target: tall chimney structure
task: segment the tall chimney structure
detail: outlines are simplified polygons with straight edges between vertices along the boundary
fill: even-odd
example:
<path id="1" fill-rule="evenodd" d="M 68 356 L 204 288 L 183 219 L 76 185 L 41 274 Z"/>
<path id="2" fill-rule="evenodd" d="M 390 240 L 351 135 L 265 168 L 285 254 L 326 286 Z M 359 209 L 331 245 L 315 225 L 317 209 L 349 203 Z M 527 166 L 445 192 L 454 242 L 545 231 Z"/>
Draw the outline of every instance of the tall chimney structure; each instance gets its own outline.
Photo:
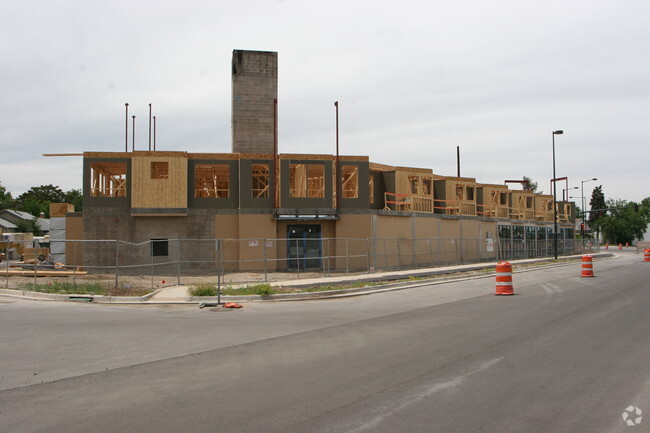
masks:
<path id="1" fill-rule="evenodd" d="M 232 60 L 232 153 L 251 153 L 274 154 L 274 101 L 277 97 L 277 52 L 234 50 Z"/>

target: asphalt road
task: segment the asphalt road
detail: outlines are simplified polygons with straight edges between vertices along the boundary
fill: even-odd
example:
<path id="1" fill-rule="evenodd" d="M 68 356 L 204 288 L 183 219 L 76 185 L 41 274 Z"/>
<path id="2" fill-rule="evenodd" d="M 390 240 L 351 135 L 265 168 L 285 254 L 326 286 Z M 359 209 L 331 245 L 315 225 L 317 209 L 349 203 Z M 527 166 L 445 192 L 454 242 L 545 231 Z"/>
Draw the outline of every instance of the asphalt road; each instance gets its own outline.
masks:
<path id="1" fill-rule="evenodd" d="M 593 262 L 596 278 L 580 278 L 579 264 L 514 273 L 515 297 L 494 297 L 494 277 L 338 300 L 258 304 L 247 304 L 243 311 L 215 312 L 194 307 L 124 307 L 24 301 L 0 297 L 0 432 L 508 432 L 650 432 L 650 263 L 642 263 L 642 256 L 623 251 L 620 257 Z M 621 415 L 630 404 L 645 411 L 638 425 L 628 428 Z"/>

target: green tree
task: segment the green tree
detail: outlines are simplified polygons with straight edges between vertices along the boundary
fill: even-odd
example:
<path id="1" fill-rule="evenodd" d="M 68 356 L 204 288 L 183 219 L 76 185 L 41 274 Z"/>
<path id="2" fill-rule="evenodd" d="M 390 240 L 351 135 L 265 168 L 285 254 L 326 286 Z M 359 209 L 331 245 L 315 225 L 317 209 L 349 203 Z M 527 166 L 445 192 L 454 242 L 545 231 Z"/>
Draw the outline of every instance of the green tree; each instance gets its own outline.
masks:
<path id="1" fill-rule="evenodd" d="M 531 192 L 537 193 L 538 186 L 538 182 L 533 182 L 532 179 L 526 176 L 523 176 L 523 181 L 525 181 L 525 183 L 523 183 L 523 189 L 526 190 L 533 191 Z M 543 191 L 538 192 L 542 194 Z"/>
<path id="2" fill-rule="evenodd" d="M 604 194 L 602 190 L 602 184 L 593 189 L 591 199 L 589 203 L 591 210 L 589 213 L 587 220 L 591 228 L 599 233 L 600 231 L 600 220 L 606 216 L 607 210 L 607 206 Z"/>
<path id="3" fill-rule="evenodd" d="M 72 189 L 65 192 L 63 202 L 68 203 L 74 205 L 75 211 L 82 211 L 83 207 L 83 197 L 81 189 Z"/>
<path id="4" fill-rule="evenodd" d="M 643 239 L 649 220 L 647 215 L 642 211 L 639 205 L 639 212 L 634 209 L 639 204 L 618 199 L 614 200 L 609 199 L 607 203 L 609 214 L 601 218 L 598 223 L 603 233 L 605 240 L 613 244 L 624 243 L 631 243 L 636 239 Z"/>
<path id="5" fill-rule="evenodd" d="M 43 234 L 39 228 L 37 224 L 37 219 L 31 220 L 21 220 L 16 222 L 15 224 L 19 233 L 33 233 L 34 236 L 39 236 Z"/>
<path id="6" fill-rule="evenodd" d="M 9 209 L 13 208 L 14 201 L 12 196 L 10 192 L 7 191 L 5 187 L 0 184 L 0 210 Z"/>
<path id="7" fill-rule="evenodd" d="M 46 217 L 49 217 L 49 207 L 50 203 L 60 203 L 65 201 L 65 194 L 58 186 L 50 185 L 43 185 L 31 188 L 26 192 L 18 196 L 15 201 L 15 209 L 30 213 L 35 216 L 38 217 L 42 211 Z"/>

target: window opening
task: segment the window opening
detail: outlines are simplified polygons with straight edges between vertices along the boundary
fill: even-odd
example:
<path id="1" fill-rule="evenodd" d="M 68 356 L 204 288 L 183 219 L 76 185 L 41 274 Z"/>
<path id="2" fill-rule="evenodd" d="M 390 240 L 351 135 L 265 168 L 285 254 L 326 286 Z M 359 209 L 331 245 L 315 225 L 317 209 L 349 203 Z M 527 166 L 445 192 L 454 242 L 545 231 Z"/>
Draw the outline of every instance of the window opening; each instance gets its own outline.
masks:
<path id="1" fill-rule="evenodd" d="M 410 191 L 412 195 L 417 195 L 418 193 L 418 176 L 409 176 L 408 179 L 410 187 Z"/>
<path id="2" fill-rule="evenodd" d="M 252 164 L 252 198 L 269 198 L 269 164 Z"/>
<path id="3" fill-rule="evenodd" d="M 431 196 L 432 192 L 432 180 L 429 178 L 423 178 L 422 181 L 423 191 L 423 195 Z"/>
<path id="4" fill-rule="evenodd" d="M 343 165 L 342 168 L 342 198 L 346 199 L 349 198 L 358 198 L 359 193 L 358 182 L 358 167 L 351 165 Z"/>
<path id="5" fill-rule="evenodd" d="M 168 256 L 168 239 L 151 239 L 151 256 Z"/>
<path id="6" fill-rule="evenodd" d="M 151 162 L 151 179 L 169 179 L 169 162 Z"/>
<path id="7" fill-rule="evenodd" d="M 289 184 L 290 182 L 289 193 L 289 197 L 306 198 L 324 198 L 324 164 L 290 164 L 289 171 Z"/>
<path id="8" fill-rule="evenodd" d="M 127 163 L 92 163 L 90 176 L 91 180 L 90 193 L 91 197 L 126 197 L 127 175 Z"/>
<path id="9" fill-rule="evenodd" d="M 229 165 L 225 164 L 197 164 L 195 167 L 195 198 L 229 198 L 229 180 L 230 174 Z"/>

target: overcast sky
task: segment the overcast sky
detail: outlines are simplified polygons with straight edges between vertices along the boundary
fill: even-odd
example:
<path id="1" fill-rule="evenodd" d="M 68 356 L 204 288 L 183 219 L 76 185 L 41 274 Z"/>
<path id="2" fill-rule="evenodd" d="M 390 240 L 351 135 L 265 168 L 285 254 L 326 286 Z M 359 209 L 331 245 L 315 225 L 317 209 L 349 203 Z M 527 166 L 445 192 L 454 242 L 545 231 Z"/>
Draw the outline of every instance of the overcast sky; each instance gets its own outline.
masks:
<path id="1" fill-rule="evenodd" d="M 335 153 L 335 100 L 340 101 L 340 153 L 369 156 L 373 163 L 431 168 L 436 174 L 456 176 L 456 145 L 461 148 L 461 175 L 489 184 L 529 176 L 548 194 L 552 171 L 552 130 L 563 129 L 566 134 L 556 137 L 557 177 L 569 176 L 569 187 L 580 186 L 580 181 L 597 177 L 598 181 L 584 184 L 586 197 L 594 186 L 602 185 L 606 197 L 638 201 L 650 195 L 650 4 L 647 0 L 533 1 L 526 0 L 334 1 L 44 1 L 0 0 L 0 141 L 2 152 L 0 182 L 15 196 L 36 185 L 55 184 L 65 190 L 82 187 L 82 157 L 45 158 L 41 154 L 124 150 L 124 102 L 137 117 L 136 150 L 148 147 L 148 103 L 157 117 L 157 149 L 196 152 L 230 152 L 231 57 L 233 49 L 278 51 L 279 55 L 279 148 L 281 153 Z"/>

